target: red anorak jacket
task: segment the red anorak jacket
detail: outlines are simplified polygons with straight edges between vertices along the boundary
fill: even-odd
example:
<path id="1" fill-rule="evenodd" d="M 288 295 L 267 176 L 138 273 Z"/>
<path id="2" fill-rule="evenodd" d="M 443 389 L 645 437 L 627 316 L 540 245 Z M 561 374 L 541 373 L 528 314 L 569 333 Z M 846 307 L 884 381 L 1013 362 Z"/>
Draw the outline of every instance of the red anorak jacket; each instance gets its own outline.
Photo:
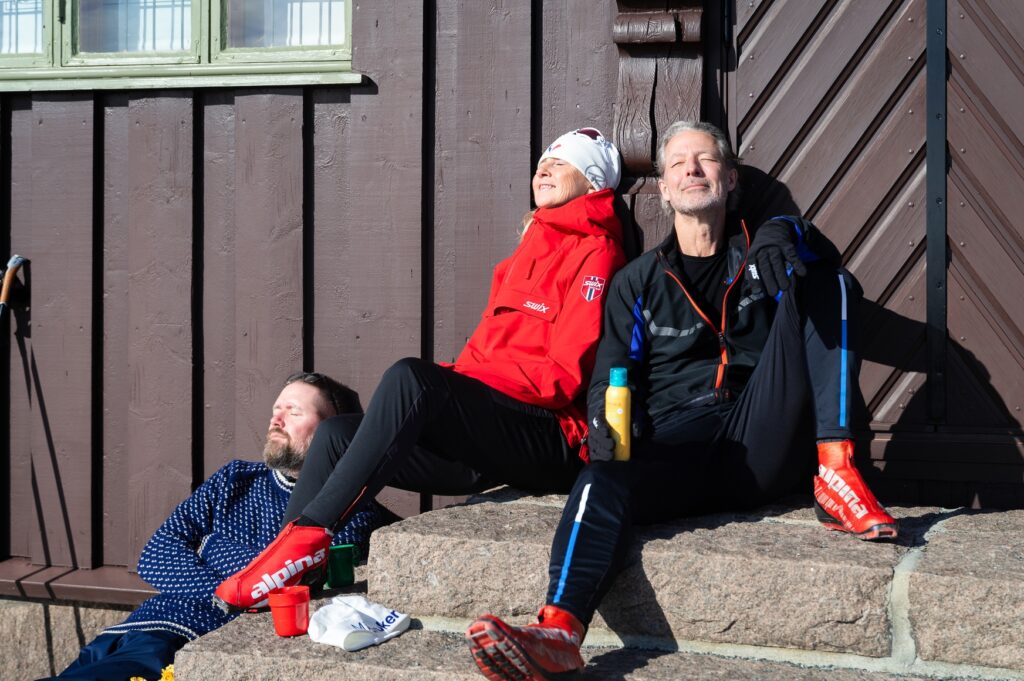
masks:
<path id="1" fill-rule="evenodd" d="M 554 411 L 570 447 L 580 446 L 586 434 L 585 395 L 594 365 L 597 346 L 601 332 L 604 298 L 613 274 L 627 262 L 622 247 L 622 227 L 613 210 L 613 191 L 606 189 L 574 199 L 560 207 L 538 209 L 516 252 L 495 267 L 489 299 L 479 324 L 454 365 L 455 370 L 523 402 Z M 581 447 L 580 456 L 587 460 L 585 448 Z"/>

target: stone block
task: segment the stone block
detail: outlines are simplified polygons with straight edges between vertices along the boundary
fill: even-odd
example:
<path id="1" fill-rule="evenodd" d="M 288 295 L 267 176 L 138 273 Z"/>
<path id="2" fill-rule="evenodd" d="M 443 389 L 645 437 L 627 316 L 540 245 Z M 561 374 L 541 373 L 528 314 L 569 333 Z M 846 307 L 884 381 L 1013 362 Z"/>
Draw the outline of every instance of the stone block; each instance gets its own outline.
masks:
<path id="1" fill-rule="evenodd" d="M 178 653 L 175 660 L 175 681 L 210 681 L 214 679 L 231 679 L 235 681 L 279 681 L 283 679 L 301 679 L 305 681 L 441 681 L 478 681 L 482 678 L 470 657 L 461 636 L 409 631 L 382 645 L 350 653 L 335 647 L 316 643 L 306 636 L 282 638 L 275 636 L 270 613 L 244 615 L 228 625 L 189 644 Z"/>
<path id="2" fill-rule="evenodd" d="M 919 655 L 921 659 L 1024 670 L 1024 511 L 1018 511 L 964 513 L 945 521 L 936 532 L 929 535 L 920 560 L 909 581 L 910 616 Z"/>
<path id="3" fill-rule="evenodd" d="M 734 681 L 738 679 L 755 679 L 759 681 L 923 681 L 926 677 L 851 669 L 839 669 L 832 667 L 810 667 L 780 662 L 719 657 L 707 654 L 677 653 L 623 649 L 585 650 L 583 654 L 588 663 L 582 678 L 589 680 L 623 679 L 630 681 L 677 681 L 683 679 L 690 681 Z"/>
<path id="4" fill-rule="evenodd" d="M 7 681 L 28 681 L 60 672 L 77 657 L 81 647 L 90 641 L 104 629 L 123 620 L 127 616 L 128 609 L 115 607 L 108 608 L 64 603 L 55 604 L 7 599 L 0 599 L 0 679 Z"/>
<path id="5" fill-rule="evenodd" d="M 306 681 L 478 681 L 483 678 L 472 660 L 462 636 L 456 633 L 433 632 L 415 628 L 382 645 L 351 653 L 329 646 L 318 644 L 305 637 L 282 639 L 273 634 L 270 615 L 245 615 L 220 630 L 187 645 L 176 657 L 175 676 L 177 681 L 209 681 L 213 679 L 231 679 L 235 681 L 277 681 L 281 679 L 300 678 Z M 600 648 L 584 648 L 583 653 L 588 665 L 579 679 L 594 681 L 617 679 L 624 681 L 731 681 L 735 679 L 758 679 L 764 681 L 911 681 L 922 678 L 858 670 L 799 666 L 787 663 L 725 658 L 699 654 Z"/>
<path id="6" fill-rule="evenodd" d="M 623 572 L 603 604 L 591 627 L 609 629 L 628 643 L 653 638 L 761 645 L 887 656 L 891 646 L 888 598 L 893 568 L 907 549 L 895 544 L 866 544 L 820 528 L 809 509 L 779 508 L 754 513 L 711 516 L 644 528 Z M 485 500 L 412 518 L 374 533 L 368 572 L 368 597 L 412 614 L 470 618 L 492 611 L 517 622 L 529 621 L 544 600 L 550 542 L 562 506 L 550 497 L 514 499 L 504 492 L 500 502 Z"/>

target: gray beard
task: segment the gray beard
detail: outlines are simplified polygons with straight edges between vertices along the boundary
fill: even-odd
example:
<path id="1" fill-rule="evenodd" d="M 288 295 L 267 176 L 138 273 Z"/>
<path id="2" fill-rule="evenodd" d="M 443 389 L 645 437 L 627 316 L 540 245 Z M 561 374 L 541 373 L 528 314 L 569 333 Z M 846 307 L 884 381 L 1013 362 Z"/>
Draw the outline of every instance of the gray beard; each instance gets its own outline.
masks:
<path id="1" fill-rule="evenodd" d="M 727 201 L 727 197 L 720 197 L 714 196 L 705 198 L 705 200 L 685 205 L 670 204 L 675 212 L 692 217 L 698 217 L 706 214 L 710 214 L 725 207 Z"/>
<path id="2" fill-rule="evenodd" d="M 272 469 L 293 477 L 300 471 L 304 461 L 308 444 L 300 449 L 294 445 L 290 437 L 284 442 L 271 440 L 268 436 L 263 452 L 263 459 L 266 465 Z"/>

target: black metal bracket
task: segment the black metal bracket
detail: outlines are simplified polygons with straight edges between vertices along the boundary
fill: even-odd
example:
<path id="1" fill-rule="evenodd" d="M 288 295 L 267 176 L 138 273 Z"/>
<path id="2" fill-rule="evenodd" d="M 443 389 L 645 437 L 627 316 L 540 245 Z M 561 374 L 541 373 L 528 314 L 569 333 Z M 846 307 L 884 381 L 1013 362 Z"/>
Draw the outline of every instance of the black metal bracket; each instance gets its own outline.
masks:
<path id="1" fill-rule="evenodd" d="M 926 252 L 927 277 L 926 310 L 928 364 L 928 418 L 934 422 L 945 422 L 947 406 L 947 270 L 947 174 L 948 162 L 947 139 L 947 79 L 949 71 L 947 49 L 947 0 L 928 0 L 927 9 L 926 74 L 926 193 L 927 197 L 926 228 L 927 245 Z"/>

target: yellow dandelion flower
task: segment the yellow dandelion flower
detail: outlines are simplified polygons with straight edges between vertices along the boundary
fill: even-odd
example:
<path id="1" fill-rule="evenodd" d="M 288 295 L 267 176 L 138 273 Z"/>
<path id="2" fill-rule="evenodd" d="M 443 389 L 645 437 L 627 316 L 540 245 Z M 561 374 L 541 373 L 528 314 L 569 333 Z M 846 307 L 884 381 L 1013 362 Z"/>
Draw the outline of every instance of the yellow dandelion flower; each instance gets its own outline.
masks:
<path id="1" fill-rule="evenodd" d="M 161 677 L 156 681 L 174 681 L 173 664 L 171 664 L 164 668 L 161 673 Z M 133 676 L 127 681 L 148 681 L 144 677 Z"/>

